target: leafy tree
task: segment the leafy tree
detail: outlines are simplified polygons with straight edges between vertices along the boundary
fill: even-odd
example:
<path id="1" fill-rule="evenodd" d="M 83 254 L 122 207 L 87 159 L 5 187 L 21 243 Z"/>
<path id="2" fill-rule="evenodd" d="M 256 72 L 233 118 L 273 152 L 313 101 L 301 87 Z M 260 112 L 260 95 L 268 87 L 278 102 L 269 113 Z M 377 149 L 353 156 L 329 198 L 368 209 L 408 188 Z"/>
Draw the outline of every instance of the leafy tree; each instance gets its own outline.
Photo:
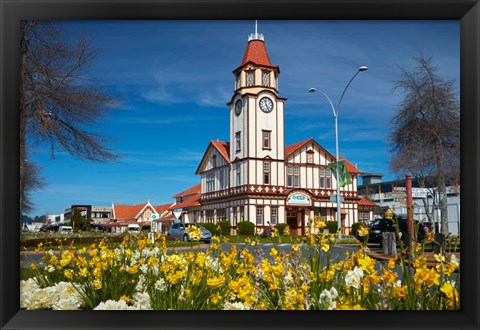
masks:
<path id="1" fill-rule="evenodd" d="M 82 36 L 74 41 L 60 23 L 53 23 L 45 21 L 21 21 L 20 30 L 20 100 L 19 104 L 20 120 L 20 208 L 27 211 L 33 207 L 28 197 L 30 192 L 43 186 L 43 180 L 40 175 L 40 170 L 31 160 L 27 160 L 27 151 L 41 144 L 48 144 L 53 158 L 57 150 L 66 151 L 77 159 L 97 161 L 108 161 L 118 158 L 103 144 L 107 141 L 99 135 L 89 130 L 100 118 L 104 117 L 109 105 L 113 100 L 97 82 L 88 78 L 86 74 L 88 67 L 98 52 L 92 49 L 88 41 Z"/>
<path id="2" fill-rule="evenodd" d="M 391 123 L 391 132 L 389 137 L 391 156 L 390 167 L 395 173 L 402 174 L 408 171 L 425 188 L 432 187 L 432 195 L 438 194 L 438 201 L 434 201 L 441 210 L 441 217 L 442 233 L 448 234 L 448 225 L 446 195 L 446 186 L 448 182 L 455 182 L 459 175 L 460 149 L 460 109 L 453 81 L 443 79 L 438 73 L 439 69 L 433 63 L 432 58 L 420 54 L 415 58 L 417 66 L 412 72 L 402 68 L 400 77 L 395 83 L 395 89 L 401 91 L 403 95 L 403 99 Z M 424 206 L 430 221 L 433 221 L 433 205 L 431 214 L 429 210 L 428 199 L 424 199 Z"/>
<path id="3" fill-rule="evenodd" d="M 80 209 L 74 207 L 74 211 L 71 220 L 72 226 L 74 230 L 76 230 L 87 231 L 91 229 L 90 224 L 92 221 L 92 219 L 88 219 L 84 218 L 81 214 Z"/>

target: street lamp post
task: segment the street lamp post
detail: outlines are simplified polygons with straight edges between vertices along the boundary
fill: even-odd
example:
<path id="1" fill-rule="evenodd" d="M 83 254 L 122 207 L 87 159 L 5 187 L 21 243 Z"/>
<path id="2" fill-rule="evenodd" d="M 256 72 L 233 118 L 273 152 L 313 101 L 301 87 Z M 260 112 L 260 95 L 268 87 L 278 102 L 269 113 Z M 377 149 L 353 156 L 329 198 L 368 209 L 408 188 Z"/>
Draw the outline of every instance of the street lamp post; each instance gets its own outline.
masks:
<path id="1" fill-rule="evenodd" d="M 336 195 L 337 213 L 338 239 L 342 239 L 341 212 L 340 184 L 339 168 L 338 164 L 339 160 L 338 125 L 338 117 L 340 106 L 346 91 L 351 83 L 354 79 L 360 72 L 368 70 L 367 66 L 361 66 L 350 80 L 344 89 L 339 100 L 338 106 L 336 110 L 333 104 L 329 97 L 322 91 L 318 89 L 314 88 L 310 88 L 309 91 L 310 93 L 319 92 L 327 99 L 332 109 L 334 117 L 335 125 L 336 154 L 336 189 L 337 193 Z"/>

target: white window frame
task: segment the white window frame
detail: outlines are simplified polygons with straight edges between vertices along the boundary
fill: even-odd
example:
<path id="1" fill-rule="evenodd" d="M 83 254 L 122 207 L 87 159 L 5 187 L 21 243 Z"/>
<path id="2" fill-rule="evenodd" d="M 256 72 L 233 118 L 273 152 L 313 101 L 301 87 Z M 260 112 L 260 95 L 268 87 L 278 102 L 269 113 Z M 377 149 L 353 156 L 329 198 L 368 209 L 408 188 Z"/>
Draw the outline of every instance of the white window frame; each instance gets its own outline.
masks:
<path id="1" fill-rule="evenodd" d="M 271 163 L 266 161 L 264 162 L 263 163 L 263 182 L 266 186 L 267 185 L 271 184 Z"/>

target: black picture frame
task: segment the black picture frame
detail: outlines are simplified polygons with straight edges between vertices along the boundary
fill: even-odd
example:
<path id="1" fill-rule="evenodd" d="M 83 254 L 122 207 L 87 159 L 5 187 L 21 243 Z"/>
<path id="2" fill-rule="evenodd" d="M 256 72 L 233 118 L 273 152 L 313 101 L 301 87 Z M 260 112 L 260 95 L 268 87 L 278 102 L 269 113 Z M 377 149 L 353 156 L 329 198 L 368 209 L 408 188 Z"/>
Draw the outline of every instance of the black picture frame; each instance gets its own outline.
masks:
<path id="1" fill-rule="evenodd" d="M 1 49 L 0 176 L 0 293 L 0 329 L 215 329 L 296 329 L 300 328 L 325 329 L 479 329 L 479 265 L 479 179 L 480 85 L 480 5 L 478 0 L 359 0 L 315 1 L 273 0 L 269 1 L 231 0 L 126 1 L 88 0 L 83 1 L 29 0 L 25 1 L 1 0 Z M 440 19 L 461 20 L 461 193 L 462 235 L 461 284 L 461 311 L 440 311 L 396 312 L 391 311 L 337 312 L 240 312 L 116 311 L 19 311 L 19 228 L 18 224 L 19 204 L 19 117 L 17 112 L 18 104 L 18 63 L 19 45 L 18 41 L 19 21 L 23 19 L 64 20 L 76 19 L 328 19 L 435 20 Z"/>

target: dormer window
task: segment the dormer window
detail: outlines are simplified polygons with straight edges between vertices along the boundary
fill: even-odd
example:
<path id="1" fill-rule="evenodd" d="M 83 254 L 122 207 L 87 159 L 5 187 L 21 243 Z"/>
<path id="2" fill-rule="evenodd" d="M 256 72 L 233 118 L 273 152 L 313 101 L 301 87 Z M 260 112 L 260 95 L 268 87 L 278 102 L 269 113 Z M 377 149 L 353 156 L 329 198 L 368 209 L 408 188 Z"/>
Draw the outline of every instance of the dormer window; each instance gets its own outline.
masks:
<path id="1" fill-rule="evenodd" d="M 250 87 L 255 85 L 255 76 L 254 71 L 247 71 L 246 74 L 247 86 Z"/>
<path id="2" fill-rule="evenodd" d="M 264 87 L 270 87 L 270 72 L 268 71 L 262 71 L 262 83 Z"/>

